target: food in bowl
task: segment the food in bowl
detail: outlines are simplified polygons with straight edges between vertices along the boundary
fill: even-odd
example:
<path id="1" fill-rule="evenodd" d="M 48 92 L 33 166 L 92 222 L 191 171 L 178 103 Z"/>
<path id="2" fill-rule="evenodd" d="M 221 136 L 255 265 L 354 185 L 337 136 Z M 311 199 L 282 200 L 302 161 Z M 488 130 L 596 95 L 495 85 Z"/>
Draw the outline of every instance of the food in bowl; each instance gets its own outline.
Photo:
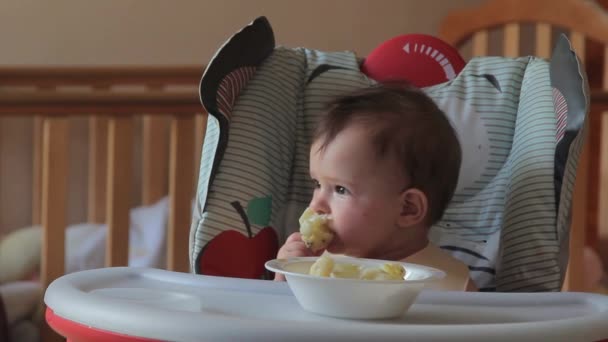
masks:
<path id="1" fill-rule="evenodd" d="M 327 247 L 332 240 L 334 235 L 329 226 L 331 216 L 326 214 L 318 214 L 308 207 L 303 213 L 299 219 L 301 237 L 306 246 L 314 252 L 321 250 Z"/>
<path id="2" fill-rule="evenodd" d="M 403 280 L 406 272 L 404 267 L 400 263 L 386 262 L 379 266 L 370 267 L 352 263 L 336 263 L 332 257 L 327 253 L 323 253 L 310 267 L 309 274 L 316 276 L 338 278 L 374 280 Z"/>

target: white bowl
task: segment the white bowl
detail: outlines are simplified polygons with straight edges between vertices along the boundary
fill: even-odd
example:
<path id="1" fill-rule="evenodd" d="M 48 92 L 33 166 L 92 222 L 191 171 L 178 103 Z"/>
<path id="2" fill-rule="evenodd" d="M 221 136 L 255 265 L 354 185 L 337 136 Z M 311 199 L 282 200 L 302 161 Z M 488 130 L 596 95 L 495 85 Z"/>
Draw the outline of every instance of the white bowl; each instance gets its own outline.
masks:
<path id="1" fill-rule="evenodd" d="M 406 268 L 406 274 L 403 280 L 368 280 L 335 278 L 314 276 L 307 274 L 310 267 L 318 257 L 293 257 L 295 258 L 269 260 L 265 265 L 268 270 L 285 275 L 287 281 L 299 304 L 307 311 L 328 316 L 353 319 L 382 319 L 393 318 L 404 314 L 427 283 L 442 279 L 446 275 L 443 271 L 420 265 L 408 263 L 400 263 Z M 394 261 L 354 258 L 345 256 L 331 256 L 336 263 L 350 263 L 368 267 L 378 267 L 387 262 L 398 263 Z"/>

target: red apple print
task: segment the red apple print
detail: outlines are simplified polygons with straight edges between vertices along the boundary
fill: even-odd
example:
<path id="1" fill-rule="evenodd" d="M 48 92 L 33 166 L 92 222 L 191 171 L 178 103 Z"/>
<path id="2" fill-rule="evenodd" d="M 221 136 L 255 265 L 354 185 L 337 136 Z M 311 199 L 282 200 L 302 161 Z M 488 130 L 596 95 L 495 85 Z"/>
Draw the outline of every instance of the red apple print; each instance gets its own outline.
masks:
<path id="1" fill-rule="evenodd" d="M 265 273 L 264 263 L 269 260 L 275 258 L 278 248 L 278 239 L 276 233 L 272 227 L 268 226 L 262 229 L 254 237 L 248 217 L 238 200 L 230 203 L 240 215 L 247 230 L 248 237 L 235 230 L 226 230 L 219 234 L 206 245 L 201 252 L 198 263 L 200 272 L 207 275 L 243 278 L 260 279 L 265 278 Z"/>

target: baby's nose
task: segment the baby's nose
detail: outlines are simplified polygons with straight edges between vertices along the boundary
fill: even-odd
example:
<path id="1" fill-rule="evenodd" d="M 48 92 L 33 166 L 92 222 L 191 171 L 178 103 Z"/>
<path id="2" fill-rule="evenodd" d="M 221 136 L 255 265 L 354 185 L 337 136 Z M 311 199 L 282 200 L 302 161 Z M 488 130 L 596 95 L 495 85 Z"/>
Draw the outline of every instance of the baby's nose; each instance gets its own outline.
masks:
<path id="1" fill-rule="evenodd" d="M 329 206 L 327 202 L 322 196 L 318 195 L 314 195 L 309 205 L 309 206 L 315 213 L 320 214 L 329 214 L 330 210 Z"/>

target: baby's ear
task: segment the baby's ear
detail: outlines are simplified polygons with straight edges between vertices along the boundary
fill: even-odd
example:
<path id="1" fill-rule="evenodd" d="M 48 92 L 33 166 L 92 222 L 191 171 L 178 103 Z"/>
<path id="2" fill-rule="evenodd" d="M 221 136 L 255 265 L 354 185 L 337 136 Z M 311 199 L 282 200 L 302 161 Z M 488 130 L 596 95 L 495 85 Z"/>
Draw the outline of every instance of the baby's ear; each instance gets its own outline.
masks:
<path id="1" fill-rule="evenodd" d="M 425 194 L 418 189 L 412 188 L 413 189 L 408 189 L 403 192 L 400 197 L 401 205 L 401 211 L 397 222 L 399 226 L 405 228 L 421 224 L 425 221 L 428 210 L 428 200 Z"/>

